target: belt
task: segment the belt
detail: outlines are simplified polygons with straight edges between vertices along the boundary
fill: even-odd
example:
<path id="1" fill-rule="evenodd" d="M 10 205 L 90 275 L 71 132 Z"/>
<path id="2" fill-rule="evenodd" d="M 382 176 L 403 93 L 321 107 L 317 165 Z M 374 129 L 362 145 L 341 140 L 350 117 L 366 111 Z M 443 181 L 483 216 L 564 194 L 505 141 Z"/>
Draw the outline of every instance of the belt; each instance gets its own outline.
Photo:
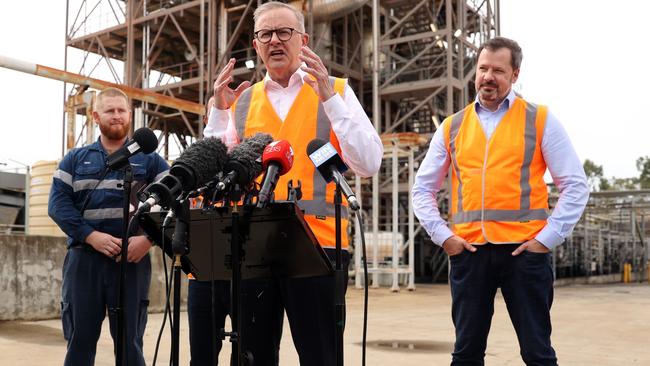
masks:
<path id="1" fill-rule="evenodd" d="M 73 242 L 69 247 L 69 249 L 81 249 L 98 253 L 91 245 L 87 243 L 77 242 Z"/>

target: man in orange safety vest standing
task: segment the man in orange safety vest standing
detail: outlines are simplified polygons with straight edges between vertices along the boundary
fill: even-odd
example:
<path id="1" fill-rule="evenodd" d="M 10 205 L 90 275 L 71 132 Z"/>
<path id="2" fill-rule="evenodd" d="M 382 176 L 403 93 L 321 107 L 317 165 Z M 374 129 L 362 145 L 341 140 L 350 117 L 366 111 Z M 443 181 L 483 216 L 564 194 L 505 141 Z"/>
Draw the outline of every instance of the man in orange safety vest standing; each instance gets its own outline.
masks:
<path id="1" fill-rule="evenodd" d="M 588 185 L 582 165 L 563 127 L 545 106 L 530 103 L 514 93 L 512 87 L 519 75 L 522 56 L 521 48 L 515 41 L 497 36 L 479 47 L 475 81 L 477 95 L 475 101 L 446 119 L 433 136 L 429 149 L 418 171 L 412 193 L 415 213 L 434 243 L 441 246 L 449 256 L 453 322 L 456 330 L 456 340 L 451 365 L 483 365 L 496 291 L 500 287 L 519 341 L 522 358 L 527 365 L 557 365 L 557 358 L 550 339 L 551 329 L 550 310 L 553 298 L 553 274 L 550 251 L 569 235 L 582 214 L 588 198 Z M 436 198 L 451 165 L 450 228 L 441 217 Z M 560 197 L 553 213 L 549 215 L 547 189 L 544 177 L 547 167 L 560 191 Z"/>
<path id="2" fill-rule="evenodd" d="M 233 89 L 228 86 L 232 83 L 235 59 L 231 59 L 220 73 L 214 84 L 215 105 L 203 134 L 223 139 L 230 147 L 258 132 L 270 133 L 275 140 L 287 140 L 293 148 L 294 158 L 292 169 L 278 180 L 275 199 L 284 201 L 287 197 L 287 182 L 300 180 L 302 184 L 302 199 L 297 203 L 305 213 L 305 219 L 329 258 L 334 259 L 335 236 L 334 199 L 335 183 L 327 184 L 306 154 L 308 143 L 317 138 L 331 143 L 354 173 L 363 177 L 371 176 L 379 170 L 383 153 L 381 140 L 346 80 L 329 76 L 328 71 L 320 57 L 308 47 L 309 36 L 305 31 L 303 13 L 286 4 L 272 1 L 259 6 L 254 13 L 254 35 L 253 46 L 268 71 L 263 80 L 251 86 L 246 80 Z M 335 346 L 336 327 L 334 299 L 334 276 L 294 279 L 280 278 L 259 290 L 259 295 L 271 300 L 277 307 L 255 310 L 255 321 L 270 322 L 270 329 L 256 329 L 257 342 L 251 346 L 255 365 L 277 365 L 283 315 L 285 310 L 291 327 L 292 337 L 302 365 L 317 366 L 335 365 L 336 361 Z M 347 249 L 347 236 L 343 235 L 343 269 L 346 273 L 349 260 Z M 347 213 L 344 209 L 342 224 L 344 234 L 348 224 Z"/>

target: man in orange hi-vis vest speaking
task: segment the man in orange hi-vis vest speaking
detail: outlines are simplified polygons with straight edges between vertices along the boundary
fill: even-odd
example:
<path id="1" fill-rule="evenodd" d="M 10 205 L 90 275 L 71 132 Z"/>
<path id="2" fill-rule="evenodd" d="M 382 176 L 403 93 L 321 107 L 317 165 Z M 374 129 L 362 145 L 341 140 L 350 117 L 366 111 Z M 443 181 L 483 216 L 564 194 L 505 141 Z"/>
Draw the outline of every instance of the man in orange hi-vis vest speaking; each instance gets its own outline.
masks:
<path id="1" fill-rule="evenodd" d="M 415 213 L 434 243 L 442 246 L 450 260 L 450 281 L 452 297 L 452 318 L 457 333 L 451 365 L 483 365 L 487 340 L 494 308 L 495 291 L 500 287 L 519 341 L 521 357 L 527 365 L 557 365 L 557 358 L 550 339 L 551 329 L 550 310 L 553 298 L 553 276 L 550 251 L 568 236 L 581 216 L 588 199 L 588 186 L 582 165 L 563 127 L 545 106 L 532 104 L 511 91 L 520 71 L 522 52 L 516 41 L 496 36 L 479 47 L 475 81 L 477 95 L 475 101 L 445 120 L 433 137 L 426 155 L 418 171 L 412 192 Z M 449 228 L 439 213 L 436 198 L 451 165 Z M 547 187 L 543 178 L 547 168 L 561 194 L 553 213 L 549 214 Z"/>
<path id="2" fill-rule="evenodd" d="M 266 67 L 267 73 L 263 80 L 251 86 L 246 80 L 233 89 L 228 86 L 233 80 L 234 59 L 230 60 L 215 80 L 214 89 L 215 103 L 203 134 L 220 138 L 229 146 L 237 144 L 245 137 L 261 132 L 271 134 L 275 140 L 287 140 L 294 150 L 294 161 L 291 170 L 279 179 L 275 193 L 276 200 L 285 200 L 287 196 L 287 182 L 300 180 L 302 184 L 302 199 L 297 203 L 305 212 L 305 219 L 328 256 L 333 260 L 335 243 L 334 197 L 335 183 L 327 184 L 317 171 L 306 153 L 308 143 L 317 138 L 331 143 L 354 173 L 363 177 L 371 176 L 379 170 L 383 153 L 381 140 L 346 80 L 330 77 L 320 57 L 307 46 L 310 38 L 305 31 L 303 14 L 289 5 L 272 1 L 259 6 L 254 13 L 254 35 L 253 46 Z M 284 310 L 291 326 L 292 337 L 302 365 L 316 366 L 336 364 L 335 343 L 336 330 L 333 276 L 297 279 L 278 278 L 259 290 L 259 296 L 274 300 L 276 306 L 267 308 L 264 315 L 261 308 L 255 311 L 255 324 L 268 323 L 270 327 L 260 325 L 255 328 L 253 344 L 246 347 L 253 353 L 255 365 L 277 365 Z M 343 270 L 347 271 L 350 256 L 347 252 L 347 237 L 343 235 Z M 345 209 L 342 222 L 344 234 L 348 224 L 347 213 Z"/>

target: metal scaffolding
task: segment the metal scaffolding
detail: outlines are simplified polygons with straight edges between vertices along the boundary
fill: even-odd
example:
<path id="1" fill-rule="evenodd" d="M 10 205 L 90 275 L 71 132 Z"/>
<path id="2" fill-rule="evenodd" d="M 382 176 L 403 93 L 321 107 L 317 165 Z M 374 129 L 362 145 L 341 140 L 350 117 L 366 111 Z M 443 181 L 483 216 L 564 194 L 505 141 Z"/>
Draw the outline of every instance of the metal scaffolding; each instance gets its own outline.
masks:
<path id="1" fill-rule="evenodd" d="M 585 278 L 612 275 L 616 277 L 623 272 L 625 264 L 629 264 L 632 275 L 631 280 L 649 280 L 648 276 L 650 253 L 650 243 L 648 239 L 650 232 L 650 190 L 640 190 L 636 191 L 615 191 L 593 192 L 585 211 L 574 231 L 564 244 L 553 251 L 555 278 Z"/>
<path id="2" fill-rule="evenodd" d="M 357 179 L 357 194 L 365 198 L 362 217 L 368 228 L 368 247 L 371 253 L 373 286 L 387 280 L 396 292 L 401 281 L 414 290 L 416 269 L 427 263 L 432 247 L 413 216 L 409 192 L 417 165 L 425 155 L 427 142 L 445 117 L 463 106 L 475 96 L 473 84 L 476 52 L 482 42 L 499 34 L 499 0 L 302 0 L 291 2 L 304 11 L 312 48 L 321 56 L 332 75 L 347 78 L 373 121 L 385 144 L 385 154 L 380 173 L 371 179 Z M 68 12 L 66 23 L 66 72 L 69 66 L 68 49 L 82 54 L 78 69 L 70 70 L 88 77 L 102 69 L 117 83 L 203 105 L 218 71 L 230 57 L 237 59 L 234 73 L 235 83 L 261 80 L 264 70 L 252 47 L 253 28 L 252 13 L 262 0 L 67 0 Z M 172 140 L 182 149 L 202 135 L 202 111 L 183 109 L 154 101 L 134 100 L 134 127 L 147 126 L 158 131 L 161 153 L 168 159 Z M 84 97 L 85 88 L 70 88 L 65 91 L 70 104 L 68 116 L 81 116 L 83 129 L 77 131 L 78 122 L 67 123 L 68 148 L 94 140 L 88 119 L 89 97 Z M 356 249 L 355 268 L 359 268 L 360 257 Z"/>
<path id="3" fill-rule="evenodd" d="M 483 42 L 499 34 L 499 1 L 422 0 L 418 1 L 393 0 L 377 1 L 373 1 L 373 45 L 380 52 L 373 52 L 373 87 L 372 100 L 365 99 L 373 108 L 374 123 L 383 138 L 386 154 L 381 170 L 369 186 L 372 198 L 372 260 L 373 286 L 379 286 L 383 272 L 391 275 L 391 291 L 399 291 L 398 274 L 406 273 L 404 282 L 410 290 L 414 289 L 415 267 L 423 267 L 434 249 L 425 233 L 415 225 L 410 197 L 414 171 L 426 153 L 428 142 L 444 118 L 460 109 L 474 97 L 474 76 L 477 50 Z M 392 254 L 383 258 L 379 253 L 382 233 L 392 232 Z M 419 255 L 414 254 L 416 244 Z"/>
<path id="4" fill-rule="evenodd" d="M 167 1 L 67 0 L 68 16 L 66 23 L 66 72 L 68 68 L 68 49 L 72 48 L 83 51 L 83 60 L 75 72 L 89 77 L 103 68 L 109 70 L 114 83 L 145 90 L 203 105 L 217 59 L 216 39 L 217 27 L 215 2 L 203 0 L 187 1 Z M 174 136 L 181 149 L 186 147 L 189 141 L 202 135 L 202 108 L 191 112 L 165 104 L 146 101 L 135 101 L 134 127 L 146 126 L 162 132 L 161 149 L 168 158 L 170 136 Z M 67 92 L 71 97 L 81 91 L 74 88 Z M 74 126 L 69 124 L 68 135 L 75 135 Z"/>

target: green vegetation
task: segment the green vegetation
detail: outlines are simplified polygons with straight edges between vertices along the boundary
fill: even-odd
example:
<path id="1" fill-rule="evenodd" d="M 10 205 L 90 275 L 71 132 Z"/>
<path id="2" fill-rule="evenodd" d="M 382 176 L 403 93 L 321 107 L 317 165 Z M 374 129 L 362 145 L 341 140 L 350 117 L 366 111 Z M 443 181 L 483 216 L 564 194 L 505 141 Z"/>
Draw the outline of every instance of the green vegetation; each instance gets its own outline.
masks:
<path id="1" fill-rule="evenodd" d="M 636 166 L 639 173 L 639 177 L 632 177 L 624 178 L 612 177 L 608 178 L 604 176 L 603 167 L 588 159 L 582 164 L 585 171 L 591 191 L 622 190 L 650 189 L 650 156 L 644 156 L 638 158 L 636 161 Z"/>

